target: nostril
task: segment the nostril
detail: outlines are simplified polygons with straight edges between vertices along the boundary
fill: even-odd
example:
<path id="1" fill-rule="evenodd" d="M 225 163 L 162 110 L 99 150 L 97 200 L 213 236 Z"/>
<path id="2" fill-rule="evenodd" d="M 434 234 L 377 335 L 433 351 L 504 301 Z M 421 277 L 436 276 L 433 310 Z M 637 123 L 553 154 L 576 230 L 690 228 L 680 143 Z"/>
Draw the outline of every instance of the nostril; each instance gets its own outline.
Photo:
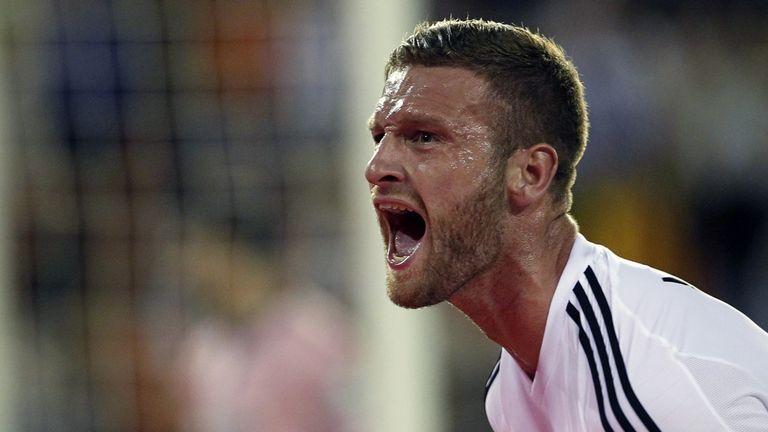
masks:
<path id="1" fill-rule="evenodd" d="M 369 184 L 395 183 L 403 181 L 404 176 L 402 172 L 402 168 L 394 164 L 378 161 L 374 164 L 373 160 L 367 167 L 365 171 L 365 177 Z"/>
<path id="2" fill-rule="evenodd" d="M 365 170 L 365 177 L 370 184 L 391 183 L 403 182 L 405 176 L 404 167 L 402 164 L 402 155 L 399 153 L 394 141 L 385 139 L 378 145 Z"/>

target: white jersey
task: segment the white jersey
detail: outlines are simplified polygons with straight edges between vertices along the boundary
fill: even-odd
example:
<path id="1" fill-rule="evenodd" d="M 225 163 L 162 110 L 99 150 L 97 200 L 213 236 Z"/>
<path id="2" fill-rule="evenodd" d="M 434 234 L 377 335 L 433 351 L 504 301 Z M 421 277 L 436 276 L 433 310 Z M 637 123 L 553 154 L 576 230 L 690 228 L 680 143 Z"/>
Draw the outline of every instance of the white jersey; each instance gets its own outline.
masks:
<path id="1" fill-rule="evenodd" d="M 486 412 L 494 431 L 696 431 L 768 431 L 768 334 L 732 307 L 663 272 L 620 258 L 604 247 L 590 243 L 579 234 L 554 294 L 548 315 L 537 370 L 532 381 L 504 349 L 486 387 Z"/>

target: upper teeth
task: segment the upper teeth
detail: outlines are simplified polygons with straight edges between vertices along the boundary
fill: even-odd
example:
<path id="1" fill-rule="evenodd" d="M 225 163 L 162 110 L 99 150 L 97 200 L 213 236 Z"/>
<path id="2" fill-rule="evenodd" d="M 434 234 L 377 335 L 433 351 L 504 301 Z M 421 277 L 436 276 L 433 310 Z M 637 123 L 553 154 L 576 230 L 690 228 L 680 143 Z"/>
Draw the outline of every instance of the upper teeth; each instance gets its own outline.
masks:
<path id="1" fill-rule="evenodd" d="M 389 204 L 381 204 L 378 209 L 384 210 L 401 212 L 410 211 L 408 208 L 402 205 L 387 203 Z"/>

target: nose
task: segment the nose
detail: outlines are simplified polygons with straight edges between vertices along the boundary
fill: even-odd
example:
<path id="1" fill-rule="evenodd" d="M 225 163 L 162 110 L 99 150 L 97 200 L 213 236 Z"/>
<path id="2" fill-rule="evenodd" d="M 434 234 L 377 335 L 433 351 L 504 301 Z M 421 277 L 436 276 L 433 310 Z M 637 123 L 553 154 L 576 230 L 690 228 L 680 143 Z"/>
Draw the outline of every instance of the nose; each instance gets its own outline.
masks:
<path id="1" fill-rule="evenodd" d="M 386 134 L 378 144 L 373 155 L 367 165 L 365 172 L 365 178 L 371 186 L 377 185 L 382 186 L 389 183 L 393 183 L 402 182 L 405 178 L 405 174 L 401 159 L 402 153 L 401 142 L 396 137 Z"/>

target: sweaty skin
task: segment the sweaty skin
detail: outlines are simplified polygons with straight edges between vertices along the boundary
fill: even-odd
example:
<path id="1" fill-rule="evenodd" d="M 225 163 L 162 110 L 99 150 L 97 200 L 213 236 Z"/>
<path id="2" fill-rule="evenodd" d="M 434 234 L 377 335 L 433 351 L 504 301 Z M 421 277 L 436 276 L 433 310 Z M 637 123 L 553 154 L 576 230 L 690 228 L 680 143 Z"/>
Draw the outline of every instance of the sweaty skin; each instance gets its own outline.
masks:
<path id="1" fill-rule="evenodd" d="M 377 208 L 394 203 L 416 212 L 424 219 L 426 230 L 412 256 L 402 263 L 389 259 L 388 278 L 388 292 L 393 302 L 406 307 L 420 307 L 442 302 L 491 262 L 498 255 L 500 247 L 497 221 L 503 214 L 503 192 L 500 179 L 489 166 L 493 154 L 486 101 L 484 81 L 464 69 L 414 67 L 392 72 L 371 121 L 371 132 L 377 144 L 366 173 Z M 392 232 L 383 211 L 378 211 L 385 245 L 390 247 Z"/>
<path id="2" fill-rule="evenodd" d="M 369 125 L 375 143 L 374 152 L 365 172 L 380 223 L 387 261 L 387 290 L 392 301 L 404 307 L 417 308 L 448 300 L 477 324 L 483 332 L 510 352 L 530 377 L 535 373 L 549 304 L 575 238 L 575 224 L 560 206 L 554 204 L 548 190 L 557 168 L 557 153 L 549 144 L 541 143 L 517 150 L 505 161 L 495 161 L 494 154 L 493 116 L 496 105 L 489 100 L 486 81 L 465 68 L 412 66 L 390 73 Z M 412 220 L 423 220 L 423 235 L 409 234 L 408 248 L 402 247 L 405 229 L 397 222 L 403 214 L 413 215 Z"/>

